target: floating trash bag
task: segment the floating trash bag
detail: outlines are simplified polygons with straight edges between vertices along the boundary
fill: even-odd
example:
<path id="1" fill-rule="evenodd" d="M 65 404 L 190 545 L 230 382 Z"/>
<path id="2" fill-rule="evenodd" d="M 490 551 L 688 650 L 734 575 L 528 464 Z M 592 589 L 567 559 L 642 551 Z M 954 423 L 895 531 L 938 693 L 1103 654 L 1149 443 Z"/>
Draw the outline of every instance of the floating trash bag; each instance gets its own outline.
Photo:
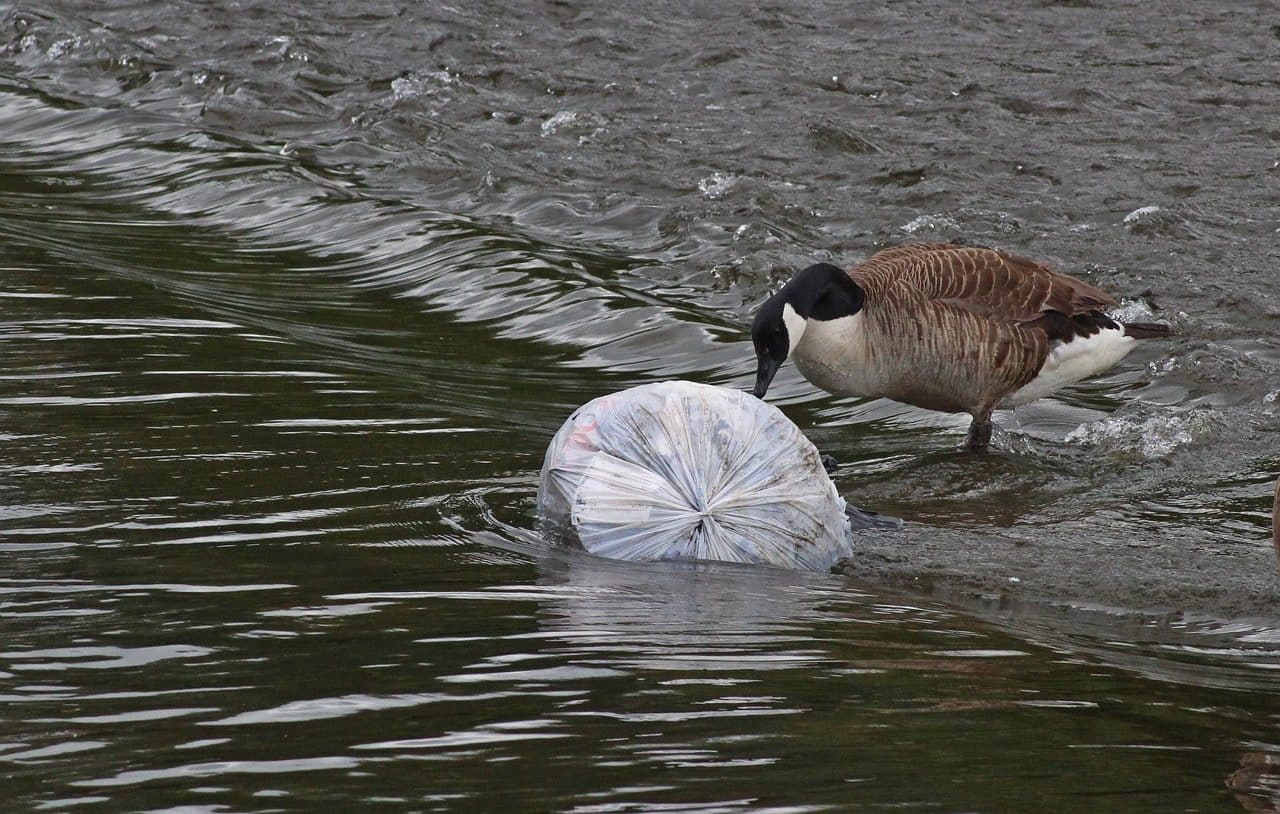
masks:
<path id="1" fill-rule="evenodd" d="M 553 529 L 595 555 L 624 560 L 705 560 L 766 564 L 790 568 L 826 570 L 850 549 L 850 526 L 845 504 L 826 472 L 815 447 L 780 410 L 746 392 L 676 380 L 642 386 L 595 399 L 574 412 L 551 441 L 540 476 L 538 502 L 541 518 Z"/>

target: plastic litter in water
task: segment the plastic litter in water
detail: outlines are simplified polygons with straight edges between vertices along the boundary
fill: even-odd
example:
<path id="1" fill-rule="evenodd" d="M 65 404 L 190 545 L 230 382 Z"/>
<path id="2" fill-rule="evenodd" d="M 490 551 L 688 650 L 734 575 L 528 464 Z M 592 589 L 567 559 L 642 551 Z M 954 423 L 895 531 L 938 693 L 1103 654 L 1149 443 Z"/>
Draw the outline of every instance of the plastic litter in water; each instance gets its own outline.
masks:
<path id="1" fill-rule="evenodd" d="M 562 426 L 550 444 L 540 476 L 538 502 L 541 518 L 554 530 L 598 556 L 631 561 L 706 560 L 824 570 L 850 551 L 850 528 L 846 506 L 823 467 L 818 450 L 779 409 L 745 392 L 676 380 L 642 386 L 598 398 L 578 409 Z"/>

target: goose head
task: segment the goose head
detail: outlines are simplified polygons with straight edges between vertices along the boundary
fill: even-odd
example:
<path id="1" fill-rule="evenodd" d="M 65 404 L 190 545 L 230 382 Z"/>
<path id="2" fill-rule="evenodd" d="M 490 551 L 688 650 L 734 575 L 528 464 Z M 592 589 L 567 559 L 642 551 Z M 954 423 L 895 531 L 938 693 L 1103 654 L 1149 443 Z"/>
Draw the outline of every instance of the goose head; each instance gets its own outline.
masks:
<path id="1" fill-rule="evenodd" d="M 763 399 L 779 368 L 798 345 L 810 321 L 827 321 L 854 315 L 862 309 L 865 299 L 863 289 L 841 269 L 831 264 L 819 263 L 800 271 L 788 283 L 761 306 L 752 324 L 752 338 L 758 362 L 756 382 L 752 394 Z"/>

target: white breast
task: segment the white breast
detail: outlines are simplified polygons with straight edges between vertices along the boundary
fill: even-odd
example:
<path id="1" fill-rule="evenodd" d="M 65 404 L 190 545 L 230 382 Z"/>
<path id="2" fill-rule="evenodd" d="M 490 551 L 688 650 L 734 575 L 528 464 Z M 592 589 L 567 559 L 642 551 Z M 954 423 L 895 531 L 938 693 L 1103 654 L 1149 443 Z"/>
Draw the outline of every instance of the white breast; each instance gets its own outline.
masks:
<path id="1" fill-rule="evenodd" d="M 812 383 L 823 389 L 836 394 L 854 396 L 877 396 L 883 393 L 882 376 L 869 359 L 864 312 L 826 321 L 808 320 L 802 338 L 794 348 L 793 358 L 798 369 Z"/>
<path id="2" fill-rule="evenodd" d="M 1135 343 L 1134 339 L 1125 335 L 1123 328 L 1102 329 L 1098 334 L 1088 337 L 1078 337 L 1067 343 L 1056 343 L 1036 377 L 1027 384 L 1007 397 L 1000 407 L 1008 408 L 1019 406 L 1044 397 L 1067 385 L 1086 379 L 1110 368 L 1126 355 Z"/>

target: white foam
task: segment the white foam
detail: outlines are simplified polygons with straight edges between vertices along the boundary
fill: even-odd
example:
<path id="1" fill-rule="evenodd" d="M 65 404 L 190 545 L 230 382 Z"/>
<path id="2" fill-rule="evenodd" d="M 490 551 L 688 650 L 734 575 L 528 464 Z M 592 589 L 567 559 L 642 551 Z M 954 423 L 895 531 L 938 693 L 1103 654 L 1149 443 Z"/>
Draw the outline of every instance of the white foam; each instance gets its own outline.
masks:
<path id="1" fill-rule="evenodd" d="M 947 231 L 951 230 L 958 231 L 961 227 L 956 221 L 947 215 L 939 214 L 932 214 L 928 215 L 922 215 L 899 227 L 901 231 L 911 234 L 924 230 L 933 231 Z"/>
<path id="2" fill-rule="evenodd" d="M 574 123 L 580 118 L 580 114 L 575 111 L 559 111 L 541 124 L 541 135 L 544 137 L 554 134 L 563 126 Z"/>
<path id="3" fill-rule="evenodd" d="M 1121 322 L 1150 322 L 1159 321 L 1159 318 L 1149 304 L 1139 299 L 1130 300 L 1126 299 L 1117 306 L 1109 310 L 1108 314 L 1114 319 Z"/>
<path id="4" fill-rule="evenodd" d="M 1212 413 L 1205 410 L 1190 409 L 1184 410 L 1163 409 L 1158 412 L 1146 412 L 1153 408 L 1139 407 L 1143 414 L 1117 413 L 1096 422 L 1082 424 L 1065 437 L 1065 442 L 1120 452 L 1133 451 L 1149 459 L 1165 457 L 1182 447 L 1188 446 L 1212 431 L 1215 421 Z"/>
<path id="5" fill-rule="evenodd" d="M 1159 213 L 1163 211 L 1161 206 L 1151 205 L 1137 208 L 1124 216 L 1122 223 L 1131 225 L 1139 222 L 1151 215 Z"/>
<path id="6" fill-rule="evenodd" d="M 710 199 L 717 199 L 723 197 L 739 180 L 738 176 L 717 172 L 698 181 L 698 187 L 704 196 Z"/>
<path id="7" fill-rule="evenodd" d="M 439 95 L 442 89 L 450 85 L 456 84 L 458 80 L 444 70 L 422 74 L 411 74 L 394 79 L 391 84 L 394 101 L 401 102 L 419 97 Z"/>

